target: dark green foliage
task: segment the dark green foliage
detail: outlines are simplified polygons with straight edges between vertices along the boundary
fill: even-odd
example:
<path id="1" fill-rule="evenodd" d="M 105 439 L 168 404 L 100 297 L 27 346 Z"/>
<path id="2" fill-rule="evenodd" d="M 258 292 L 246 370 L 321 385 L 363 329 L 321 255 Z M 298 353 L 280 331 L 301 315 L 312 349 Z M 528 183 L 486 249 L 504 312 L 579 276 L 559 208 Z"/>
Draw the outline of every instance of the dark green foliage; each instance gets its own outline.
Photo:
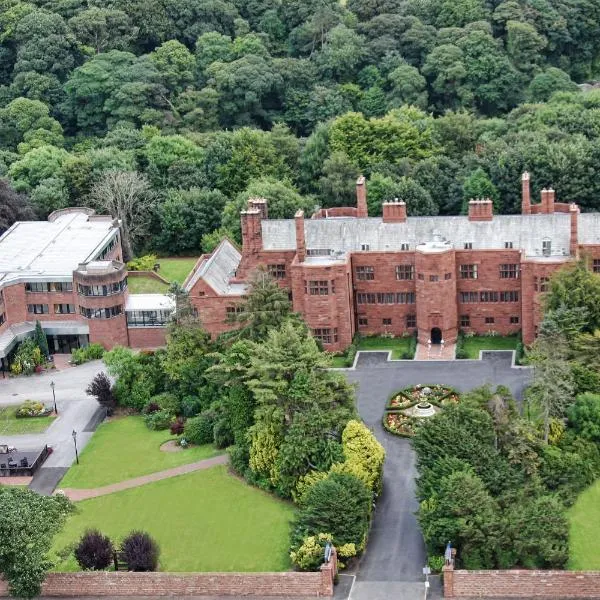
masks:
<path id="1" fill-rule="evenodd" d="M 340 473 L 331 473 L 324 479 L 314 484 L 304 498 L 299 510 L 293 526 L 292 545 L 300 545 L 305 537 L 325 532 L 332 534 L 334 545 L 338 546 L 349 543 L 353 543 L 358 547 L 362 547 L 368 530 L 372 499 L 371 494 L 364 484 L 355 475 Z"/>
<path id="2" fill-rule="evenodd" d="M 81 569 L 88 570 L 102 570 L 110 566 L 113 561 L 113 546 L 109 538 L 103 535 L 97 530 L 86 530 L 74 552 L 75 557 Z"/>
<path id="3" fill-rule="evenodd" d="M 164 430 L 169 428 L 173 417 L 172 413 L 166 410 L 157 410 L 144 415 L 144 421 L 147 427 L 152 430 Z"/>
<path id="4" fill-rule="evenodd" d="M 216 413 L 211 410 L 202 412 L 199 416 L 188 419 L 185 424 L 184 431 L 184 436 L 187 441 L 191 443 L 201 445 L 213 442 Z"/>
<path id="5" fill-rule="evenodd" d="M 225 448 L 231 445 L 234 441 L 233 433 L 229 422 L 226 417 L 220 417 L 215 423 L 213 429 L 213 435 L 214 443 L 217 448 Z"/>
<path id="6" fill-rule="evenodd" d="M 158 405 L 160 409 L 172 415 L 179 415 L 181 412 L 181 403 L 179 399 L 174 393 L 165 392 L 151 398 L 151 403 L 154 403 Z"/>
<path id="7" fill-rule="evenodd" d="M 121 547 L 121 551 L 130 571 L 157 571 L 159 554 L 160 551 L 157 543 L 148 533 L 140 531 L 132 531 L 123 541 Z"/>
<path id="8" fill-rule="evenodd" d="M 49 350 L 46 335 L 43 330 L 40 321 L 36 320 L 34 336 L 35 343 L 37 344 L 41 351 L 44 357 L 49 357 Z"/>
<path id="9" fill-rule="evenodd" d="M 600 394 L 585 393 L 578 396 L 575 403 L 571 405 L 567 412 L 570 426 L 575 430 L 575 432 L 583 438 L 600 444 Z"/>

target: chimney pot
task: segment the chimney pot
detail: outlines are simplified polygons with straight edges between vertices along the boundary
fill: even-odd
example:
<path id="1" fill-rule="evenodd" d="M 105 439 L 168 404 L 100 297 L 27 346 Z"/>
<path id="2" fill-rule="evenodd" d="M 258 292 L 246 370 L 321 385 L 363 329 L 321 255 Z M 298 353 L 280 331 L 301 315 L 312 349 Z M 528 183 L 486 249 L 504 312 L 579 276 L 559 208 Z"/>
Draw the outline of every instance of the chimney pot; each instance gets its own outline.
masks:
<path id="1" fill-rule="evenodd" d="M 361 175 L 358 178 L 356 184 L 357 206 L 357 218 L 364 218 L 368 217 L 367 193 L 365 177 Z"/>

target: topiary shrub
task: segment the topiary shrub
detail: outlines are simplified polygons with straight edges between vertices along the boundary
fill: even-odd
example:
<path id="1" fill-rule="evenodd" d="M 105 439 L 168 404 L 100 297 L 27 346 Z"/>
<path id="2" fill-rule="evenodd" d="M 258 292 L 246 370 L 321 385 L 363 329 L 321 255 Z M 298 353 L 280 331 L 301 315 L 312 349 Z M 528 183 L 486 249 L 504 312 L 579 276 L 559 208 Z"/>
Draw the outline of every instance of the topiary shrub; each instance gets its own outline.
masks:
<path id="1" fill-rule="evenodd" d="M 227 419 L 223 417 L 216 421 L 213 430 L 213 437 L 215 445 L 218 449 L 226 448 L 234 443 L 233 434 L 229 423 Z"/>
<path id="2" fill-rule="evenodd" d="M 168 412 L 163 410 L 159 410 L 148 414 L 144 416 L 144 420 L 147 427 L 152 430 L 164 430 L 169 428 L 171 424 L 173 416 Z"/>
<path id="3" fill-rule="evenodd" d="M 155 571 L 158 565 L 159 551 L 159 547 L 155 540 L 146 532 L 138 531 L 132 531 L 123 541 L 121 547 L 121 551 L 130 571 Z"/>
<path id="4" fill-rule="evenodd" d="M 98 530 L 90 529 L 85 531 L 79 543 L 75 549 L 74 554 L 78 564 L 82 569 L 89 570 L 102 570 L 107 568 L 113 560 L 113 546 L 109 538 L 103 535 Z"/>
<path id="5" fill-rule="evenodd" d="M 191 443 L 199 445 L 210 443 L 212 443 L 214 439 L 215 414 L 211 411 L 205 411 L 198 416 L 188 419 L 185 424 L 184 431 L 185 438 Z"/>

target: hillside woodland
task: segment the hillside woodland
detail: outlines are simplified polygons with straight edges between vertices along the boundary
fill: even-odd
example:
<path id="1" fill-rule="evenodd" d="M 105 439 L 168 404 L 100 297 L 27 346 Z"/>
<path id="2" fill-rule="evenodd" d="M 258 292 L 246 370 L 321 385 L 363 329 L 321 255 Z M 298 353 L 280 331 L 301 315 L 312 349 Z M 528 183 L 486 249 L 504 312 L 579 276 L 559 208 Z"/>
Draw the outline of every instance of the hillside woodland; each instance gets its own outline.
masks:
<path id="1" fill-rule="evenodd" d="M 211 249 L 225 231 L 239 240 L 238 210 L 251 195 L 267 197 L 272 217 L 291 217 L 296 210 L 352 204 L 354 180 L 361 173 L 368 177 L 370 212 L 376 216 L 384 199 L 404 198 L 412 215 L 458 214 L 469 197 L 490 196 L 498 211 L 509 213 L 518 210 L 521 171 L 530 170 L 535 191 L 553 185 L 562 201 L 577 201 L 584 210 L 598 210 L 600 181 L 593 174 L 600 155 L 600 94 L 588 85 L 597 76 L 600 51 L 600 6 L 596 0 L 349 0 L 345 5 L 334 0 L 0 0 L 0 178 L 0 232 L 17 219 L 43 217 L 62 206 L 85 205 L 115 213 L 130 223 L 131 254 L 146 250 L 186 254 Z"/>

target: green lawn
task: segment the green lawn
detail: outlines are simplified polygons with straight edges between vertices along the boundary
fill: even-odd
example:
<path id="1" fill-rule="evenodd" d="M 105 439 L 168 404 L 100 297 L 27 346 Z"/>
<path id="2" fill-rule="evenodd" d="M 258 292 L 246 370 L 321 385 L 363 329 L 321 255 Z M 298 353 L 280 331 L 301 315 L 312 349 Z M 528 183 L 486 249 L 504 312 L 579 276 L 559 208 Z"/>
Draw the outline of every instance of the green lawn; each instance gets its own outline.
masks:
<path id="1" fill-rule="evenodd" d="M 61 550 L 77 541 L 86 528 L 97 528 L 117 542 L 133 529 L 148 531 L 157 541 L 160 547 L 160 570 L 173 572 L 212 571 L 284 571 L 289 568 L 288 547 L 289 524 L 293 514 L 292 507 L 228 474 L 225 465 L 212 468 L 145 485 L 140 487 L 77 503 L 77 513 L 70 517 L 64 528 L 55 539 L 52 554 L 64 556 Z M 57 564 L 56 571 L 76 570 L 77 566 L 72 556 Z"/>
<path id="2" fill-rule="evenodd" d="M 600 570 L 600 479 L 595 484 L 588 488 L 578 497 L 577 501 L 568 512 L 570 526 L 569 539 L 570 556 L 568 566 L 572 570 Z"/>
<path id="3" fill-rule="evenodd" d="M 332 359 L 332 367 L 335 368 L 347 368 L 346 357 L 347 356 L 333 356 Z"/>
<path id="4" fill-rule="evenodd" d="M 171 282 L 183 283 L 183 282 L 194 266 L 197 261 L 197 258 L 159 258 L 160 269 L 158 272 L 161 276 Z"/>
<path id="5" fill-rule="evenodd" d="M 9 406 L 4 408 L 0 408 L 0 435 L 15 435 L 44 432 L 51 424 L 55 418 L 54 416 L 27 418 L 16 419 L 16 412 L 18 406 Z"/>
<path id="6" fill-rule="evenodd" d="M 359 350 L 392 350 L 392 359 L 400 359 L 403 353 L 409 351 L 411 342 L 411 337 L 399 337 L 395 338 L 377 337 L 365 337 L 360 340 L 358 348 Z"/>
<path id="7" fill-rule="evenodd" d="M 161 281 L 151 277 L 131 276 L 128 279 L 128 288 L 130 293 L 135 294 L 147 294 L 152 293 L 165 294 L 167 291 L 169 286 Z"/>
<path id="8" fill-rule="evenodd" d="M 475 336 L 471 337 L 465 337 L 464 342 L 464 348 L 468 355 L 468 359 L 479 359 L 479 354 L 480 350 L 515 350 L 518 342 L 517 336 Z"/>
<path id="9" fill-rule="evenodd" d="M 141 416 L 131 416 L 117 419 L 101 424 L 80 456 L 80 464 L 71 467 L 59 485 L 63 488 L 95 488 L 204 459 L 220 453 L 210 444 L 191 448 L 178 452 L 162 452 L 159 445 L 173 437 L 169 431 L 151 431 L 145 425 Z"/>

